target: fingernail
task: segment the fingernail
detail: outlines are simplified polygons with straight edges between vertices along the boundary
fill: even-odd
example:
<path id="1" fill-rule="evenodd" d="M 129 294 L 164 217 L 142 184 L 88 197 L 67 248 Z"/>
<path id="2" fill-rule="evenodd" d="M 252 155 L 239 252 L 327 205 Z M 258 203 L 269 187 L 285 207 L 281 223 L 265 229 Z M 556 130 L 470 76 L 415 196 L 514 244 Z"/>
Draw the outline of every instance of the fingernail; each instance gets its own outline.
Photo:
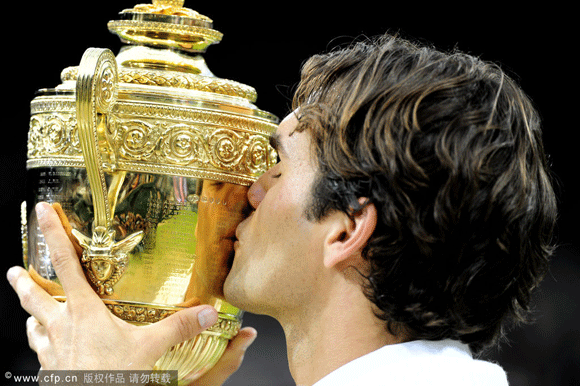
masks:
<path id="1" fill-rule="evenodd" d="M 9 269 L 6 274 L 7 279 L 12 286 L 13 286 L 13 283 L 17 275 L 17 272 L 18 268 L 17 267 L 13 267 Z"/>
<path id="2" fill-rule="evenodd" d="M 206 308 L 198 313 L 198 320 L 201 327 L 205 329 L 211 326 L 217 322 L 217 313 L 214 309 L 208 308 Z"/>
<path id="3" fill-rule="evenodd" d="M 248 349 L 253 343 L 256 339 L 257 337 L 257 333 L 254 329 L 254 332 L 252 336 L 244 343 L 243 349 L 244 351 Z"/>
<path id="4" fill-rule="evenodd" d="M 40 220 L 44 217 L 48 210 L 49 205 L 47 203 L 41 202 L 36 205 L 35 209 L 37 217 Z"/>

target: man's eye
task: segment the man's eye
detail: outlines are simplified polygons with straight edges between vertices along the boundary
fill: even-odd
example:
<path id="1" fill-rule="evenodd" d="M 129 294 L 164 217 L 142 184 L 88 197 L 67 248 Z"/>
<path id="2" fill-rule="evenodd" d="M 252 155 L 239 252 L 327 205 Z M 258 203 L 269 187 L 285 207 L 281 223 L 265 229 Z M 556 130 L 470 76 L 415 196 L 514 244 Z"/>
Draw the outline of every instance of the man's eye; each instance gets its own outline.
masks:
<path id="1" fill-rule="evenodd" d="M 208 180 L 204 180 L 204 184 L 207 184 L 208 186 L 216 188 L 219 187 L 223 186 L 225 183 L 220 181 Z"/>
<path id="2" fill-rule="evenodd" d="M 281 168 L 280 160 L 278 160 L 278 163 L 271 169 L 272 171 L 272 178 L 278 178 L 282 175 Z"/>

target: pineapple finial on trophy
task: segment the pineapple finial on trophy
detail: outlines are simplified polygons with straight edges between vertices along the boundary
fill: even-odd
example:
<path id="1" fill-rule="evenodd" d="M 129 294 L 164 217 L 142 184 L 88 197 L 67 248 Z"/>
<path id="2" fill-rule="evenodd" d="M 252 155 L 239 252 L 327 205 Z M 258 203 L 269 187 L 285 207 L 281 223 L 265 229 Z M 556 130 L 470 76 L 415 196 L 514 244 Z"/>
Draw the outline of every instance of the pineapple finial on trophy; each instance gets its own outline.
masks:
<path id="1" fill-rule="evenodd" d="M 184 3 L 184 0 L 152 0 L 152 3 L 155 5 L 166 5 L 176 7 L 183 7 Z"/>
<path id="2" fill-rule="evenodd" d="M 184 0 L 152 0 L 152 4 L 138 4 L 132 9 L 135 11 L 156 14 L 176 16 L 186 17 L 202 21 L 212 22 L 211 19 L 191 9 L 184 7 Z"/>
<path id="3" fill-rule="evenodd" d="M 133 8 L 124 10 L 120 13 L 121 19 L 110 21 L 108 25 L 110 31 L 120 37 L 123 42 L 131 44 L 144 45 L 174 49 L 181 51 L 197 53 L 204 52 L 209 45 L 215 44 L 222 40 L 222 33 L 213 29 L 213 23 L 212 19 L 184 6 L 184 0 L 154 0 L 149 4 L 138 4 Z"/>

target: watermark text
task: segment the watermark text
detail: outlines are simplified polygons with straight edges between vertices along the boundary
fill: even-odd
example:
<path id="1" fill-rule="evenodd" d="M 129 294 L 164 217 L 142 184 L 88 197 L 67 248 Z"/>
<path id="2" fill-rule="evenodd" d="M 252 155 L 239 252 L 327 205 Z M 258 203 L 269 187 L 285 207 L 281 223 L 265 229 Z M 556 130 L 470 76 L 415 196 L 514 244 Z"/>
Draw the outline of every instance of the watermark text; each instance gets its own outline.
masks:
<path id="1" fill-rule="evenodd" d="M 3 374 L 8 386 L 17 385 L 23 386 L 27 385 L 50 386 L 117 386 L 121 385 L 130 386 L 177 386 L 177 371 L 172 370 L 162 371 L 108 371 L 87 370 L 85 371 L 56 371 L 40 370 L 39 372 L 27 371 L 7 371 Z"/>

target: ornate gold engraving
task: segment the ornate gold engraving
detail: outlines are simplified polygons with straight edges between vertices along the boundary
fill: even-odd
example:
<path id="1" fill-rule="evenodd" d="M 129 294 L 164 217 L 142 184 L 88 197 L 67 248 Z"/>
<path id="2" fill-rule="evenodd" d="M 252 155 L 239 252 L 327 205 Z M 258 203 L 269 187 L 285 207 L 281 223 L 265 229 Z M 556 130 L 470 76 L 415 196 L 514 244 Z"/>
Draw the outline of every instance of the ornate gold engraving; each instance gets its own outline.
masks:
<path id="1" fill-rule="evenodd" d="M 76 108 L 78 120 L 79 139 L 90 185 L 94 209 L 93 232 L 92 239 L 75 229 L 71 231 L 84 249 L 81 260 L 88 278 L 100 295 L 110 295 L 114 293 L 113 286 L 120 278 L 128 265 L 128 254 L 142 239 L 144 235 L 142 231 L 134 233 L 119 242 L 114 240 L 115 231 L 112 227 L 113 208 L 103 168 L 103 159 L 101 155 L 109 153 L 102 135 L 107 130 L 103 126 L 112 103 L 116 100 L 117 90 L 117 69 L 114 56 L 109 50 L 89 49 L 84 55 L 79 68 L 79 77 L 76 87 Z M 54 135 L 59 140 L 61 135 Z M 112 193 L 116 190 L 113 184 Z"/>
<path id="2" fill-rule="evenodd" d="M 274 124 L 264 122 L 262 132 L 260 124 L 243 117 L 218 113 L 209 114 L 204 110 L 122 103 L 115 106 L 110 122 L 108 142 L 106 146 L 113 150 L 103 155 L 109 158 L 115 158 L 115 170 L 137 171 L 200 177 L 224 175 L 228 181 L 249 184 L 276 162 L 276 153 L 269 145 L 267 132 Z M 36 105 L 30 123 L 28 145 L 28 167 L 41 167 L 51 163 L 72 166 L 82 162 L 82 152 L 78 135 L 76 118 L 72 113 L 48 111 L 41 114 L 42 106 Z M 180 123 L 175 120 L 185 121 L 185 117 L 189 117 L 189 123 Z M 138 120 L 131 116 L 139 116 Z M 116 112 L 125 118 L 120 118 Z"/>
<path id="3" fill-rule="evenodd" d="M 120 69 L 119 76 L 120 83 L 168 87 L 202 91 L 243 98 L 251 102 L 255 102 L 257 98 L 257 94 L 254 88 L 242 84 L 234 81 L 208 77 L 196 74 L 165 71 L 159 71 L 139 69 Z M 68 67 L 61 72 L 61 81 L 76 81 L 78 74 L 78 67 Z"/>
<path id="4" fill-rule="evenodd" d="M 107 304 L 107 307 L 118 317 L 126 321 L 141 323 L 155 323 L 177 312 L 176 310 L 171 310 L 156 308 L 150 308 L 140 305 Z"/>
<path id="5" fill-rule="evenodd" d="M 172 308 L 149 305 L 137 304 L 131 304 L 120 302 L 105 300 L 105 303 L 111 312 L 120 318 L 126 321 L 146 324 L 157 322 L 179 311 L 181 308 Z M 238 333 L 241 327 L 241 323 L 236 317 L 226 314 L 220 313 L 218 317 L 218 322 L 206 330 L 206 333 L 219 336 L 225 339 L 230 339 Z"/>
<path id="6" fill-rule="evenodd" d="M 134 233 L 130 235 L 121 241 L 115 242 L 113 238 L 115 231 L 100 227 L 94 231 L 92 238 L 88 238 L 80 232 L 74 229 L 72 231 L 75 236 L 84 250 L 81 260 L 88 278 L 95 288 L 98 293 L 102 295 L 111 295 L 114 293 L 113 286 L 120 278 L 125 271 L 129 262 L 128 253 L 136 247 L 142 239 L 144 235 L 143 231 Z"/>

